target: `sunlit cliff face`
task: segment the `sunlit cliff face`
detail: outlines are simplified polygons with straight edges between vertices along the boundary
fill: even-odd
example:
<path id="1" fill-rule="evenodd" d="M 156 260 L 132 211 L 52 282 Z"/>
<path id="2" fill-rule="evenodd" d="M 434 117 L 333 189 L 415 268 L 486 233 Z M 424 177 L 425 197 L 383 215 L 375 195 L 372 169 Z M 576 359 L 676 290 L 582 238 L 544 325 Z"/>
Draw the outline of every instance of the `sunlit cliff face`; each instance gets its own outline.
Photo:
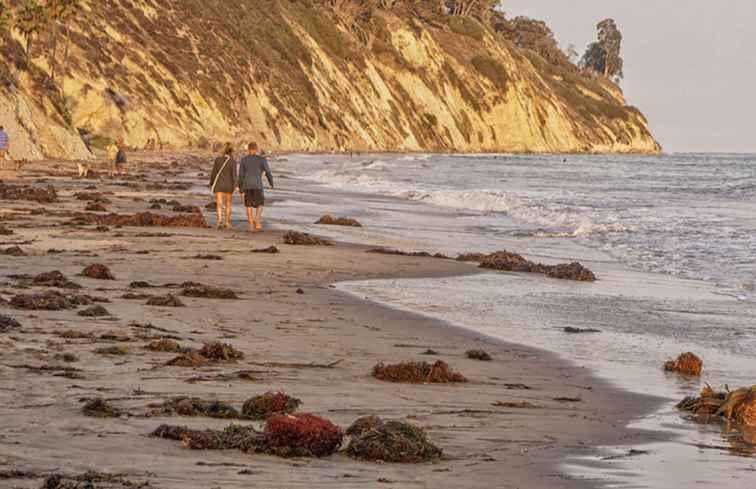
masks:
<path id="1" fill-rule="evenodd" d="M 473 32 L 448 27 L 443 19 L 427 22 L 398 11 L 378 11 L 363 30 L 346 29 L 328 9 L 299 2 L 239 1 L 219 2 L 210 9 L 188 0 L 116 0 L 108 7 L 90 0 L 71 27 L 68 58 L 65 80 L 56 80 L 63 91 L 64 109 L 48 102 L 30 80 L 23 80 L 13 99 L 0 102 L 0 121 L 12 128 L 18 104 L 27 107 L 27 123 L 16 125 L 28 156 L 84 157 L 85 151 L 76 130 L 81 127 L 102 140 L 124 137 L 128 146 L 143 147 L 152 141 L 164 148 L 206 147 L 217 141 L 255 139 L 271 150 L 352 151 L 571 152 L 657 152 L 660 148 L 652 136 L 643 115 L 626 105 L 620 90 L 610 82 L 590 78 L 550 65 L 533 52 L 517 49 L 472 19 Z M 32 60 L 44 70 L 44 55 Z"/>

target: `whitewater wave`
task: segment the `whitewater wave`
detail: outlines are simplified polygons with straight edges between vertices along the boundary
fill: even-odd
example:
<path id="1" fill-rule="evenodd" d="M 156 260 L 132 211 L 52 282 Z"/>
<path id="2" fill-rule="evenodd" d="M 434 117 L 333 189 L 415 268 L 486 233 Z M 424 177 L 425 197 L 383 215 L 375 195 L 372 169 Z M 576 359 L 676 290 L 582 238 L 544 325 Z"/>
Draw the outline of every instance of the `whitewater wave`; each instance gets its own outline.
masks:
<path id="1" fill-rule="evenodd" d="M 545 203 L 523 198 L 502 190 L 488 189 L 474 189 L 466 190 L 406 188 L 402 183 L 390 181 L 380 176 L 363 172 L 357 173 L 331 169 L 319 171 L 310 177 L 314 181 L 339 188 L 377 193 L 399 199 L 421 202 L 440 207 L 485 213 L 500 213 L 529 224 L 539 226 L 545 229 L 539 237 L 581 237 L 599 234 L 630 232 L 632 228 L 616 222 L 597 222 L 597 216 L 586 215 L 585 209 L 576 210 L 566 206 L 550 207 Z M 380 161 L 368 163 L 373 167 L 377 166 L 384 167 L 390 164 Z"/>

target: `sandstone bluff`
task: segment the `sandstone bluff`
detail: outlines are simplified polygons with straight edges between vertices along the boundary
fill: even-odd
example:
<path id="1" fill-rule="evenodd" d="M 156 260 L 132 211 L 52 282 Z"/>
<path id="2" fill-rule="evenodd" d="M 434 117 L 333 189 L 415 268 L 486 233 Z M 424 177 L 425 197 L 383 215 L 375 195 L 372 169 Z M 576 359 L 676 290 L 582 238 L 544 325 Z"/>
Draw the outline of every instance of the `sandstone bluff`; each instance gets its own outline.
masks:
<path id="1" fill-rule="evenodd" d="M 661 151 L 642 113 L 626 103 L 620 88 L 610 81 L 551 63 L 532 50 L 517 47 L 482 17 L 434 13 L 436 2 L 406 1 L 387 2 L 280 0 L 86 0 L 59 40 L 58 73 L 53 81 L 49 60 L 50 34 L 41 33 L 29 51 L 19 32 L 8 27 L 2 34 L 0 121 L 14 135 L 11 152 L 15 158 L 85 158 L 89 155 L 78 134 L 83 131 L 98 141 L 122 137 L 131 147 L 143 147 L 151 141 L 163 148 L 203 147 L 215 141 L 257 139 L 268 149 L 299 151 L 398 151 L 650 153 Z"/>

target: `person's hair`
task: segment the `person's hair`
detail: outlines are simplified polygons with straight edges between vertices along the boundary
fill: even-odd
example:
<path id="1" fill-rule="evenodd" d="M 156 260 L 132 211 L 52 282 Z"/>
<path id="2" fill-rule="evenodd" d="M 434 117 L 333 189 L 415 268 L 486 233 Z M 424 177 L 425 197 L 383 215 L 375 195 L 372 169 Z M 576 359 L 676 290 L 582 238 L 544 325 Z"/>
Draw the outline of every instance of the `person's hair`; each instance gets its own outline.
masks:
<path id="1" fill-rule="evenodd" d="M 258 146 L 256 142 L 250 142 L 247 146 L 248 151 L 256 151 L 258 150 Z"/>
<path id="2" fill-rule="evenodd" d="M 0 131 L 3 131 L 4 130 L 4 126 L 0 125 Z"/>
<path id="3" fill-rule="evenodd" d="M 231 156 L 233 153 L 233 145 L 230 143 L 226 143 L 223 148 L 222 155 L 225 156 Z"/>

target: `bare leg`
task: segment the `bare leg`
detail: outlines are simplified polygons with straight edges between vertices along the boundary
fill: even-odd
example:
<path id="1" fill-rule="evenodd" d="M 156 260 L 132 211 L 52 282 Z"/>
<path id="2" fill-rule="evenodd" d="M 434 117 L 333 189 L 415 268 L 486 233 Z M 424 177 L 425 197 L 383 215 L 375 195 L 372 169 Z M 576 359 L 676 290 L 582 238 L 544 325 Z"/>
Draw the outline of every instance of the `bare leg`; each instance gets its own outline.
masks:
<path id="1" fill-rule="evenodd" d="M 255 208 L 255 229 L 259 230 L 262 229 L 262 224 L 263 208 L 262 206 Z"/>
<path id="2" fill-rule="evenodd" d="M 225 225 L 226 229 L 231 228 L 231 220 L 233 200 L 233 193 L 224 194 L 225 200 Z"/>
<path id="3" fill-rule="evenodd" d="M 250 207 L 247 207 L 246 209 L 250 232 L 255 230 L 254 222 L 255 224 L 254 213 L 254 209 Z"/>
<path id="4" fill-rule="evenodd" d="M 217 191 L 216 196 L 216 211 L 217 217 L 216 228 L 221 228 L 223 224 L 223 212 L 224 194 Z"/>

